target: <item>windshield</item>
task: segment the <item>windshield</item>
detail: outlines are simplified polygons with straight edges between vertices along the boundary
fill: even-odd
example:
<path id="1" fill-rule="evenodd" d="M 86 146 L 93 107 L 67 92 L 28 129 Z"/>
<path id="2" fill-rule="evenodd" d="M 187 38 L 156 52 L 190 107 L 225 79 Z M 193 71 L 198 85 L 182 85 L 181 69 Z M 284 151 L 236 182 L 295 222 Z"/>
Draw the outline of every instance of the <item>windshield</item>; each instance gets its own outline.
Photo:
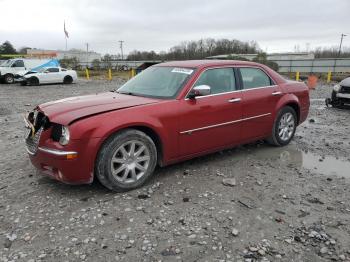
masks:
<path id="1" fill-rule="evenodd" d="M 154 66 L 145 70 L 127 82 L 121 87 L 116 91 L 119 93 L 124 93 L 132 95 L 144 96 L 162 98 L 174 98 L 187 80 L 194 71 L 194 69 L 188 68 L 166 67 L 160 67 Z"/>
<path id="2" fill-rule="evenodd" d="M 42 73 L 48 69 L 46 68 L 41 68 L 34 70 L 34 71 L 40 72 L 38 73 Z"/>
<path id="3" fill-rule="evenodd" d="M 4 62 L 0 65 L 3 67 L 7 67 L 11 66 L 12 62 L 12 60 L 8 60 Z"/>

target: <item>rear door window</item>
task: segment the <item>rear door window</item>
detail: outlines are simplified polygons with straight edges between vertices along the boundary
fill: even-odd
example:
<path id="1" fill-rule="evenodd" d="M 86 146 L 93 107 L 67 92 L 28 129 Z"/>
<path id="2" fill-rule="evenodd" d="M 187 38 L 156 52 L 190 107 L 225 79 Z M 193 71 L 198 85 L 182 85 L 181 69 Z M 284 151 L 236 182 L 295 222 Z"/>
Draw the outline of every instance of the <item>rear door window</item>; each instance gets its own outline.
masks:
<path id="1" fill-rule="evenodd" d="M 272 81 L 268 75 L 262 70 L 258 68 L 254 68 L 244 67 L 245 68 L 240 68 L 241 78 L 242 76 L 243 89 L 251 89 L 260 87 L 264 87 L 273 85 Z"/>

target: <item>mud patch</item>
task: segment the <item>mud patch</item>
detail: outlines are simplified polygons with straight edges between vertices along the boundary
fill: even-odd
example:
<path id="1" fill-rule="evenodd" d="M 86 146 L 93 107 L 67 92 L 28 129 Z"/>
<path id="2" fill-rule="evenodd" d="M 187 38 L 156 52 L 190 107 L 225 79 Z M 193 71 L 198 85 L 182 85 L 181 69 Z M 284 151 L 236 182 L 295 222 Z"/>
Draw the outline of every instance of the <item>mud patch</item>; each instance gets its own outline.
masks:
<path id="1" fill-rule="evenodd" d="M 299 168 L 305 168 L 314 172 L 321 174 L 328 175 L 332 175 L 350 178 L 350 161 L 338 159 L 332 156 L 323 156 L 304 151 L 297 149 L 295 145 L 288 145 L 288 146 L 279 148 L 271 147 L 267 145 L 264 145 L 259 148 L 252 150 L 248 157 L 276 163 L 276 165 L 292 165 Z"/>

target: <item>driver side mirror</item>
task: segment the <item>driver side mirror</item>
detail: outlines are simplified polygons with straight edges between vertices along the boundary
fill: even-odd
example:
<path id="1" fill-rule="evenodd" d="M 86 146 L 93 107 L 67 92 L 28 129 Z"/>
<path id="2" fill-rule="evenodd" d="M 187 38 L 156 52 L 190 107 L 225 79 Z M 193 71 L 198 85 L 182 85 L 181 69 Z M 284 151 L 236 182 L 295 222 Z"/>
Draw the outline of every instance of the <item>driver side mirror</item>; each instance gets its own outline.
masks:
<path id="1" fill-rule="evenodd" d="M 200 85 L 195 87 L 190 91 L 190 92 L 188 96 L 191 99 L 193 99 L 198 96 L 204 96 L 209 95 L 211 94 L 211 90 L 210 86 L 206 85 Z"/>

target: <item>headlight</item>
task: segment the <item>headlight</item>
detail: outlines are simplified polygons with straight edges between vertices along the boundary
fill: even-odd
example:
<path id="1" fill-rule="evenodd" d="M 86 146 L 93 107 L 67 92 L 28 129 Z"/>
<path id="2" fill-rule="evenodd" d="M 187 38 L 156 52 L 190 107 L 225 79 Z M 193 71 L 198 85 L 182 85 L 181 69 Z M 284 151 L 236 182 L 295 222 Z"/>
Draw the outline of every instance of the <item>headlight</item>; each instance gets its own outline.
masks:
<path id="1" fill-rule="evenodd" d="M 68 127 L 64 126 L 62 126 L 61 135 L 59 141 L 60 144 L 63 145 L 67 145 L 69 142 L 70 137 L 70 133 Z"/>
<path id="2" fill-rule="evenodd" d="M 339 92 L 339 91 L 341 87 L 338 83 L 337 85 L 334 86 L 333 89 L 335 92 Z"/>

